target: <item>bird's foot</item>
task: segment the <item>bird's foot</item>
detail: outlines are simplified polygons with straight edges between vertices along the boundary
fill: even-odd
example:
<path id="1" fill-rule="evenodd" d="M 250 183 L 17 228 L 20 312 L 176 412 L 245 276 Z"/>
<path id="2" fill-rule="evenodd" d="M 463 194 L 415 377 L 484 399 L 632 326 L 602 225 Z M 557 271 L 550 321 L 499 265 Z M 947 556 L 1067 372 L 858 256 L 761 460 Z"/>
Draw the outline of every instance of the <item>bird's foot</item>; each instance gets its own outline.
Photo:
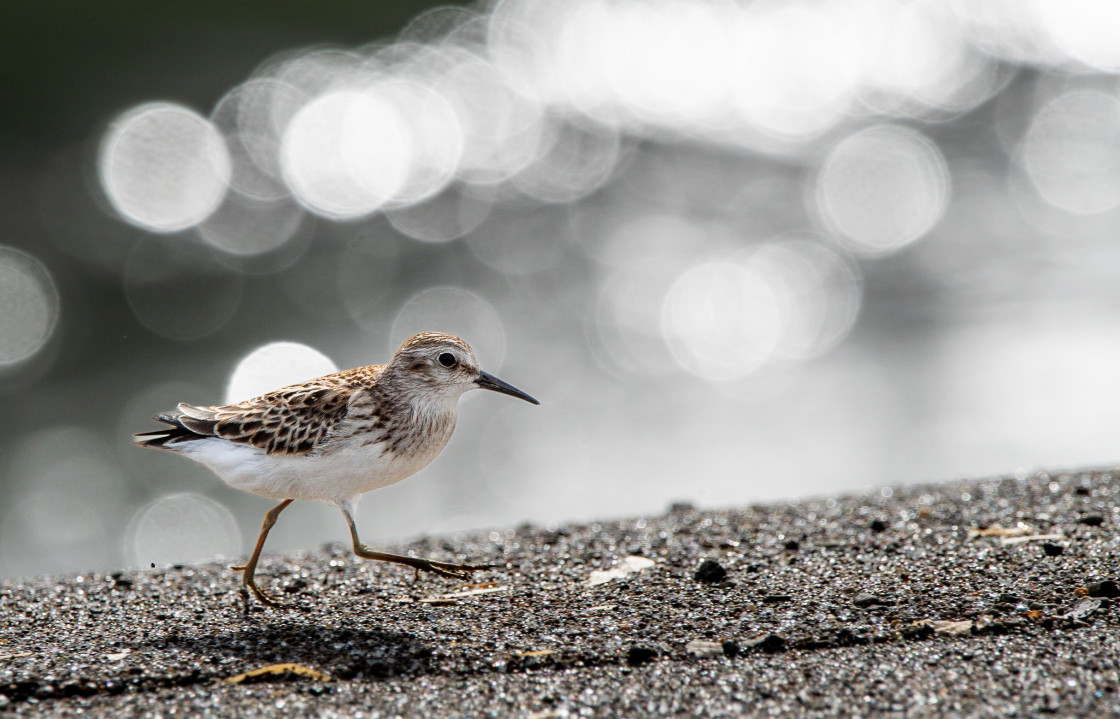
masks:
<path id="1" fill-rule="evenodd" d="M 494 568 L 494 565 L 456 564 L 429 559 L 383 553 L 375 551 L 358 541 L 355 534 L 355 540 L 354 551 L 357 556 L 370 560 L 391 562 L 411 567 L 418 573 L 422 571 L 430 572 L 443 577 L 461 580 L 467 580 L 472 572 Z"/>
<path id="2" fill-rule="evenodd" d="M 434 573 L 443 577 L 464 580 L 468 580 L 472 572 L 494 569 L 494 565 L 455 564 L 426 559 L 420 559 L 413 565 L 418 572 L 422 570 Z"/>
<path id="3" fill-rule="evenodd" d="M 295 609 L 293 605 L 288 604 L 276 601 L 263 592 L 256 583 L 254 577 L 246 575 L 243 579 L 241 591 L 246 615 L 249 615 L 249 592 L 251 591 L 258 601 L 267 606 L 277 609 Z M 230 568 L 235 571 L 246 571 L 246 566 L 235 566 Z"/>

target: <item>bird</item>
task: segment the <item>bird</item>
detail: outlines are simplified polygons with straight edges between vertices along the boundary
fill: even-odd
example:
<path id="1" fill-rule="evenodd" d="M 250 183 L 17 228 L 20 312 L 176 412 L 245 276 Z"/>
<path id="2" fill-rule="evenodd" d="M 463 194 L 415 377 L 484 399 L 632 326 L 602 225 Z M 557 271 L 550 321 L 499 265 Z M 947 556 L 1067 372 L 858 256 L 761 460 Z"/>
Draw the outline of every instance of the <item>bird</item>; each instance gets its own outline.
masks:
<path id="1" fill-rule="evenodd" d="M 411 477 L 437 457 L 450 439 L 456 424 L 458 398 L 469 390 L 484 389 L 540 404 L 534 397 L 482 370 L 471 347 L 460 338 L 443 332 L 421 332 L 405 340 L 387 364 L 357 367 L 281 388 L 236 404 L 201 406 L 179 403 L 176 410 L 155 415 L 152 419 L 169 426 L 132 436 L 136 445 L 178 453 L 208 468 L 230 487 L 280 502 L 265 514 L 254 550 L 245 564 L 231 568 L 242 573 L 241 594 L 248 614 L 250 592 L 265 606 L 280 608 L 287 606 L 269 597 L 255 582 L 255 571 L 268 534 L 281 512 L 295 500 L 319 500 L 339 507 L 349 528 L 354 554 L 365 559 L 397 563 L 448 578 L 464 579 L 489 565 L 457 564 L 375 551 L 361 541 L 354 521 L 359 496 Z"/>

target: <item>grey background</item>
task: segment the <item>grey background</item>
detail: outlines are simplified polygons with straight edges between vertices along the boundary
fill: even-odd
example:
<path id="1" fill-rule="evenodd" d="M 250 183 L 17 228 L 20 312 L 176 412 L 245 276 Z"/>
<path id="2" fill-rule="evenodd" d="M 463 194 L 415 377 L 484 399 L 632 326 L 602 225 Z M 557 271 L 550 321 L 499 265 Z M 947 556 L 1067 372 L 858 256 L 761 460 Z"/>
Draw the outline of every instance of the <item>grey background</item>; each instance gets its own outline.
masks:
<path id="1" fill-rule="evenodd" d="M 325 43 L 363 57 L 383 57 L 395 36 L 433 48 L 449 41 L 486 57 L 477 19 L 445 13 L 435 22 L 408 23 L 423 11 L 341 2 L 313 12 L 296 2 L 157 8 L 145 4 L 11 3 L 1 42 L 7 102 L 0 124 L 1 244 L 34 257 L 57 290 L 58 319 L 40 350 L 0 371 L 0 574 L 10 576 L 196 560 L 246 551 L 268 503 L 229 489 L 188 461 L 131 447 L 127 438 L 176 402 L 219 403 L 241 358 L 270 341 L 303 342 L 342 367 L 384 362 L 408 331 L 439 328 L 464 335 L 486 368 L 543 400 L 539 409 L 490 395 L 464 398 L 457 434 L 443 455 L 420 476 L 364 499 L 359 524 L 369 542 L 461 529 L 651 513 L 682 497 L 715 507 L 893 483 L 1114 461 L 1120 336 L 1115 325 L 1120 132 L 1115 59 L 1091 40 L 1112 20 L 1068 16 L 1062 24 L 1034 9 L 1004 16 L 999 3 L 919 10 L 906 22 L 914 41 L 864 60 L 864 84 L 837 104 L 821 101 L 820 84 L 834 89 L 847 38 L 889 13 L 849 13 L 842 4 L 821 4 L 849 20 L 824 33 L 839 45 L 790 46 L 762 3 L 695 5 L 701 19 L 739 13 L 757 32 L 755 64 L 727 66 L 728 82 L 750 100 L 774 96 L 794 103 L 788 117 L 753 106 L 713 121 L 689 90 L 708 81 L 691 66 L 677 67 L 709 25 L 670 32 L 686 49 L 644 46 L 642 18 L 591 17 L 632 62 L 602 69 L 611 90 L 590 104 L 541 103 L 534 106 L 559 127 L 590 128 L 619 154 L 590 194 L 569 201 L 531 197 L 533 178 L 467 185 L 493 208 L 466 238 L 429 244 L 408 236 L 379 212 L 344 221 L 304 212 L 294 239 L 274 254 L 241 262 L 205 244 L 195 228 L 165 235 L 123 221 L 108 202 L 98 175 L 98 147 L 121 114 L 142 103 L 168 100 L 208 117 L 227 91 L 300 49 Z M 815 284 L 773 275 L 806 304 L 811 351 L 758 349 L 770 325 L 749 312 L 754 291 L 685 313 L 675 326 L 702 334 L 663 338 L 673 284 L 697 267 L 728 267 L 799 242 L 821 249 L 834 271 Z M 345 535 L 334 509 L 304 503 L 288 511 L 271 536 L 270 549 L 310 548 Z M 947 36 L 959 53 L 921 65 L 921 42 Z M 852 237 L 904 236 L 911 221 L 918 230 L 906 243 L 875 253 Z M 21 318 L 22 285 L 0 286 L 0 313 Z M 824 16 L 808 15 L 792 18 L 790 36 L 809 44 Z M 586 179 L 602 155 L 571 152 L 574 179 Z M 530 13 L 516 19 L 542 38 L 555 26 Z M 896 153 L 899 143 L 933 162 L 916 170 Z M 717 380 L 697 356 L 739 376 Z M 675 17 L 667 4 L 650 6 L 650 18 Z M 561 164 L 542 167 L 545 179 L 563 178 Z M 912 182 L 875 184 L 895 170 Z M 706 316 L 727 331 L 703 334 Z"/>

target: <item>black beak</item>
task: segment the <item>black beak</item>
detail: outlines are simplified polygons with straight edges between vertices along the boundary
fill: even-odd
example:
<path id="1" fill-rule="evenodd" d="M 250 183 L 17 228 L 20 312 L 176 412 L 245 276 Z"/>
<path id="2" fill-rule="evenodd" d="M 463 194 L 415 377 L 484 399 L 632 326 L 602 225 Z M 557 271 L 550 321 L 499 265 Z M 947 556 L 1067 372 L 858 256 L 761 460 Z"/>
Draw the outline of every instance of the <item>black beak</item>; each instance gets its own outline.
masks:
<path id="1" fill-rule="evenodd" d="M 478 386 L 485 389 L 505 394 L 522 399 L 535 405 L 540 405 L 539 401 L 524 392 L 496 377 L 486 372 L 480 372 L 480 376 L 474 381 Z"/>

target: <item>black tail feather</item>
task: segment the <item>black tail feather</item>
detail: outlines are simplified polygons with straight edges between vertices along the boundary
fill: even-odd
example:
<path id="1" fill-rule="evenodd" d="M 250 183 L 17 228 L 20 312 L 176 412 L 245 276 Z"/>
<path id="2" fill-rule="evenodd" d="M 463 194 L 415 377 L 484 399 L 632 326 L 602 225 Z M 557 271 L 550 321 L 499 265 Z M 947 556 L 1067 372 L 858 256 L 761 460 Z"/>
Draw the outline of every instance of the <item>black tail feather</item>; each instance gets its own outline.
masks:
<path id="1" fill-rule="evenodd" d="M 183 425 L 177 413 L 168 412 L 153 416 L 153 419 L 172 426 L 167 428 L 150 432 L 135 434 L 133 438 L 134 443 L 140 446 L 156 448 L 163 448 L 167 445 L 191 439 L 197 439 L 202 436 L 192 431 Z"/>

